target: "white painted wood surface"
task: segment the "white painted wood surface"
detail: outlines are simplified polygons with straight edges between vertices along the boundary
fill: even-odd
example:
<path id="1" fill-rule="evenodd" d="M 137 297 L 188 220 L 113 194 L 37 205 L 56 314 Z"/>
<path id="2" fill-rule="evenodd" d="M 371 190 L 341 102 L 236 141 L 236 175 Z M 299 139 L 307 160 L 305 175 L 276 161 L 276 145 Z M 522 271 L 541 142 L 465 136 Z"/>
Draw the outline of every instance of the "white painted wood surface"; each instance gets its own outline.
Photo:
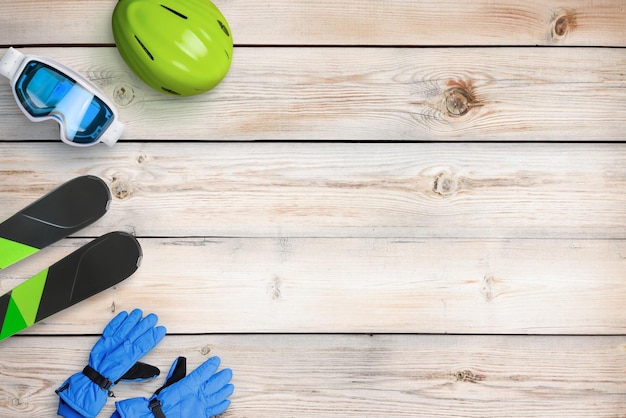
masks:
<path id="1" fill-rule="evenodd" d="M 534 46 L 538 45 L 623 46 L 626 39 L 626 30 L 623 23 L 626 18 L 626 10 L 620 0 L 530 0 L 523 2 L 516 0 L 442 0 L 435 2 L 428 0 L 321 0 L 313 2 L 306 0 L 215 0 L 216 4 L 228 19 L 236 43 L 240 45 L 421 45 L 436 46 L 495 45 Z M 113 44 L 109 18 L 115 6 L 115 0 L 82 0 L 70 2 L 63 0 L 4 0 L 4 12 L 0 17 L 5 42 L 9 44 Z M 55 21 L 48 19 L 53 13 Z"/>
<path id="2" fill-rule="evenodd" d="M 363 417 L 457 416 L 470 417 L 498 416 L 517 417 L 542 416 L 559 417 L 622 416 L 625 368 L 624 337 L 614 337 L 461 336 L 443 335 L 298 335 L 289 334 L 257 335 L 212 335 L 168 337 L 144 359 L 166 371 L 175 357 L 185 352 L 189 367 L 194 367 L 211 355 L 218 355 L 233 368 L 235 389 L 232 407 L 223 417 L 246 417 L 267 416 L 288 418 L 296 416 Z M 72 349 L 67 348 L 67 337 L 13 337 L 4 344 L 0 365 L 3 380 L 2 411 L 4 416 L 54 416 L 55 407 L 49 387 L 66 378 L 67 370 L 83 368 L 89 349 L 98 338 L 94 337 L 74 337 Z M 114 387 L 117 398 L 144 396 L 158 388 L 160 381 L 140 384 L 120 384 Z M 110 401 L 101 416 L 108 417 L 113 409 Z"/>
<path id="3" fill-rule="evenodd" d="M 584 239 L 591 238 L 624 238 L 626 226 L 622 224 L 626 197 L 621 191 L 626 187 L 626 152 L 621 144 L 605 144 L 429 143 L 205 143 L 121 143 L 112 148 L 75 149 L 56 143 L 4 143 L 0 156 L 0 197 L 8 214 L 16 211 L 69 177 L 87 174 L 99 176 L 111 184 L 115 200 L 107 216 L 79 234 L 93 236 L 120 226 L 141 236 L 175 237 L 303 237 L 532 238 Z M 57 168 L 62 160 L 63 170 Z"/>
<path id="4" fill-rule="evenodd" d="M 354 0 L 324 1 L 215 1 L 229 19 L 236 41 L 234 65 L 225 81 L 210 93 L 187 99 L 167 97 L 148 89 L 127 69 L 111 42 L 110 15 L 116 0 L 5 0 L 0 21 L 0 54 L 12 45 L 62 61 L 96 82 L 117 104 L 128 130 L 114 148 L 73 149 L 60 143 L 55 123 L 32 124 L 17 110 L 7 83 L 0 81 L 0 218 L 6 217 L 65 180 L 85 173 L 101 176 L 115 196 L 109 213 L 91 227 L 0 273 L 1 294 L 90 239 L 117 228 L 137 234 L 145 252 L 144 264 L 131 279 L 0 344 L 0 417 L 51 417 L 56 408 L 55 388 L 70 374 L 82 369 L 101 329 L 117 311 L 137 307 L 158 313 L 170 335 L 146 358 L 166 371 L 174 357 L 185 354 L 194 366 L 213 353 L 234 370 L 235 393 L 227 417 L 440 417 L 614 417 L 626 414 L 626 147 L 626 33 L 624 4 L 620 0 L 498 1 Z M 149 395 L 161 381 L 115 387 L 118 397 Z M 102 416 L 113 411 L 110 401 Z"/>
<path id="5" fill-rule="evenodd" d="M 133 278 L 73 309 L 59 314 L 25 333 L 32 334 L 98 333 L 111 318 L 114 310 L 130 310 L 136 306 L 158 313 L 173 333 L 235 332 L 393 333 L 472 334 L 618 334 L 624 332 L 626 313 L 621 309 L 626 293 L 623 277 L 625 241 L 572 240 L 352 238 L 207 238 L 140 238 L 144 251 L 143 265 Z M 67 240 L 37 259 L 43 267 L 86 241 Z M 8 290 L 28 276 L 24 268 L 17 267 L 4 274 L 1 290 Z"/>
<path id="6" fill-rule="evenodd" d="M 128 125 L 122 139 L 246 141 L 264 140 L 393 141 L 626 141 L 626 108 L 615 104 L 626 102 L 623 70 L 626 65 L 623 49 L 543 48 L 314 48 L 242 47 L 235 50 L 232 68 L 224 82 L 207 94 L 186 98 L 167 96 L 147 88 L 127 68 L 115 48 L 27 48 L 25 52 L 48 55 L 88 76 L 119 105 L 121 119 Z M 0 91 L 0 124 L 5 127 L 4 140 L 52 140 L 58 137 L 58 129 L 53 123 L 34 125 L 21 114 L 14 104 L 9 87 L 5 84 Z"/>

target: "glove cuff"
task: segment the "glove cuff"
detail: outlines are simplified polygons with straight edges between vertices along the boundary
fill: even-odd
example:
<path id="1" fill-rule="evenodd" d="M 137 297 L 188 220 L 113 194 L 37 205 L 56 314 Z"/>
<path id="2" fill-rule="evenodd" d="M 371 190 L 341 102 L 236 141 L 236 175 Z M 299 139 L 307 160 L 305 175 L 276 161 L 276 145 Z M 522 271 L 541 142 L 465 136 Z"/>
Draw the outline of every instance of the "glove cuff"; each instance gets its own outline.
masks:
<path id="1" fill-rule="evenodd" d="M 61 416 L 65 418 L 84 418 L 84 415 L 81 414 L 75 410 L 70 406 L 61 398 L 60 397 L 57 411 L 57 415 Z"/>
<path id="2" fill-rule="evenodd" d="M 70 407 L 84 417 L 95 418 L 106 404 L 107 396 L 107 392 L 97 386 L 83 373 L 79 372 L 71 376 L 55 391 L 60 398 Z"/>
<path id="3" fill-rule="evenodd" d="M 150 401 L 143 397 L 139 397 L 135 398 L 130 398 L 115 403 L 116 411 L 110 418 L 153 418 L 155 416 L 149 407 Z"/>

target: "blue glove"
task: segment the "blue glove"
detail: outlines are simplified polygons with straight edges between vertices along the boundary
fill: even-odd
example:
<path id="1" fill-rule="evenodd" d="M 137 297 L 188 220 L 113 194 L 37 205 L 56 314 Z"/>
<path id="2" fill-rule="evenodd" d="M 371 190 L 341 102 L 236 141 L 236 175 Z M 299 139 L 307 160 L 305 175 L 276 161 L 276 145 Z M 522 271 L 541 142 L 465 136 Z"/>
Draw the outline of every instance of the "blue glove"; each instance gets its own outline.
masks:
<path id="1" fill-rule="evenodd" d="M 223 413 L 231 404 L 227 398 L 234 392 L 234 386 L 229 383 L 232 378 L 232 370 L 224 369 L 216 373 L 221 360 L 217 357 L 210 358 L 195 370 L 185 377 L 185 357 L 179 357 L 173 364 L 167 378 L 166 384 L 156 392 L 150 399 L 142 398 L 133 398 L 116 403 L 116 411 L 110 418 L 193 418 L 210 417 Z"/>
<path id="2" fill-rule="evenodd" d="M 160 370 L 156 367 L 142 362 L 138 362 L 133 365 L 129 371 L 124 374 L 116 384 L 120 381 L 123 382 L 139 382 L 154 379 L 160 375 Z M 84 418 L 84 416 L 78 413 L 60 398 L 57 414 L 66 418 Z"/>
<path id="3" fill-rule="evenodd" d="M 165 335 L 165 328 L 161 326 L 155 327 L 158 317 L 152 313 L 142 319 L 142 310 L 136 309 L 129 314 L 121 311 L 105 328 L 102 336 L 91 351 L 88 364 L 83 371 L 75 374 L 65 381 L 56 392 L 61 399 L 59 414 L 66 417 L 82 416 L 89 418 L 95 418 L 104 406 L 108 397 L 112 396 L 111 387 L 125 375 L 137 361 L 160 342 Z"/>

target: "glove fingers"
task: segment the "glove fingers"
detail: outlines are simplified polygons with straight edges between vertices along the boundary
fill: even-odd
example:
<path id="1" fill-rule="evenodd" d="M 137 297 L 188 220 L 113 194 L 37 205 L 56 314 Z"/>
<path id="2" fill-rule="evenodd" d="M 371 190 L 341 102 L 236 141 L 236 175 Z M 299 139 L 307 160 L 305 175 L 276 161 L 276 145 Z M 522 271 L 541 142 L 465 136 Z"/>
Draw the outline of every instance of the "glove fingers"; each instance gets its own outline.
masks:
<path id="1" fill-rule="evenodd" d="M 148 330 L 132 342 L 132 345 L 127 346 L 127 354 L 128 358 L 132 358 L 135 362 L 157 345 L 164 337 L 166 333 L 166 328 L 162 326 L 159 326 Z"/>
<path id="2" fill-rule="evenodd" d="M 151 313 L 147 315 L 142 319 L 139 315 L 139 320 L 133 324 L 131 329 L 126 332 L 127 336 L 126 339 L 131 343 L 133 343 L 147 331 L 155 327 L 158 320 L 158 318 L 155 314 Z"/>
<path id="3" fill-rule="evenodd" d="M 181 399 L 189 396 L 194 397 L 202 396 L 205 382 L 207 382 L 219 367 L 220 361 L 219 357 L 214 356 L 207 360 L 180 381 L 169 386 L 163 389 L 159 395 L 159 397 L 164 404 L 177 404 Z M 214 389 L 218 390 L 219 388 Z"/>
<path id="4" fill-rule="evenodd" d="M 193 388 L 198 388 L 205 382 L 210 379 L 213 374 L 215 373 L 219 366 L 221 361 L 219 357 L 215 356 L 210 358 L 189 374 L 184 380 L 186 385 Z"/>
<path id="5" fill-rule="evenodd" d="M 115 334 L 117 330 L 120 326 L 126 319 L 128 317 L 128 313 L 126 311 L 122 311 L 111 320 L 106 326 L 103 331 L 103 337 L 109 337 Z"/>
<path id="6" fill-rule="evenodd" d="M 206 416 L 211 417 L 224 413 L 230 405 L 230 401 L 229 400 L 225 400 L 219 404 L 215 406 L 210 407 L 206 409 Z"/>
<path id="7" fill-rule="evenodd" d="M 234 386 L 231 384 L 226 384 L 215 392 L 209 394 L 204 397 L 205 403 L 206 405 L 211 406 L 216 405 L 227 399 L 227 398 L 233 394 L 234 390 Z"/>
<path id="8" fill-rule="evenodd" d="M 134 329 L 137 324 L 141 319 L 143 314 L 140 309 L 135 309 L 129 314 L 127 314 L 127 317 L 115 328 L 111 330 L 111 334 L 106 336 L 115 336 L 116 339 L 120 341 L 124 339 L 127 339 L 127 335 Z"/>
<path id="9" fill-rule="evenodd" d="M 149 351 L 156 346 L 156 344 L 162 340 L 166 332 L 165 327 L 161 326 L 150 329 L 133 342 L 125 341 L 114 350 L 107 354 L 106 361 L 102 361 L 98 371 L 99 373 L 113 381 L 117 380 L 128 371 L 130 367 Z"/>
<path id="10" fill-rule="evenodd" d="M 137 313 L 133 311 L 130 316 L 127 311 L 122 311 L 109 322 L 103 331 L 102 337 L 97 342 L 94 346 L 90 354 L 89 364 L 97 370 L 98 369 L 103 358 L 109 350 L 118 345 L 124 338 L 128 327 L 132 326 L 137 317 Z M 139 311 L 139 318 L 141 318 L 141 311 Z"/>
<path id="11" fill-rule="evenodd" d="M 210 377 L 202 387 L 201 392 L 202 396 L 210 396 L 219 392 L 229 383 L 232 378 L 232 370 L 227 368 L 228 369 L 224 369 Z"/>

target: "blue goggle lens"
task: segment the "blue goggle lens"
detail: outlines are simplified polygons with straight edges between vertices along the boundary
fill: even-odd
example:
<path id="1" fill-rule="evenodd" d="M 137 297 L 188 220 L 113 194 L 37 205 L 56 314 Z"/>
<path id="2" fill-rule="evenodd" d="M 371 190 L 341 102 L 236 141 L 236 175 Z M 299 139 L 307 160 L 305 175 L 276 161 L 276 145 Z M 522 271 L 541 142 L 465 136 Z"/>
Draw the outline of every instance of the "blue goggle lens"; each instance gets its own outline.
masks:
<path id="1" fill-rule="evenodd" d="M 67 139 L 73 142 L 81 144 L 91 144 L 97 142 L 102 132 L 110 125 L 114 118 L 113 112 L 103 101 L 79 85 L 74 79 L 43 63 L 36 61 L 30 61 L 23 70 L 15 85 L 15 92 L 22 105 L 32 117 L 45 117 L 51 115 L 61 122 L 64 127 Z"/>

